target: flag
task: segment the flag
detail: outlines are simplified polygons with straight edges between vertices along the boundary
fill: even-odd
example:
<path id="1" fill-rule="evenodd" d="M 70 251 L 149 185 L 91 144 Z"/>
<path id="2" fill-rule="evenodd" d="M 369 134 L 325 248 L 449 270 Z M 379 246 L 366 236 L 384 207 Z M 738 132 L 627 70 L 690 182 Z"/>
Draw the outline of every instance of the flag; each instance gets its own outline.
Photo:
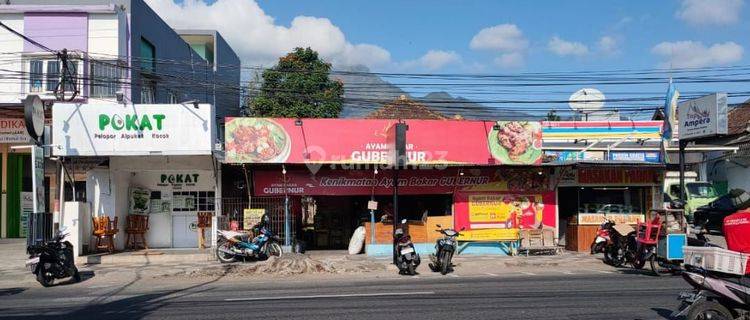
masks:
<path id="1" fill-rule="evenodd" d="M 677 124 L 677 103 L 679 96 L 679 90 L 678 92 L 670 77 L 669 86 L 666 94 L 663 113 L 664 113 L 664 121 L 662 133 L 662 160 L 664 163 L 668 163 L 668 154 L 667 149 L 672 138 L 673 134 L 673 126 Z"/>
<path id="2" fill-rule="evenodd" d="M 679 92 L 676 88 L 671 79 L 670 78 L 669 86 L 666 95 L 664 106 L 664 125 L 662 137 L 669 142 L 672 138 L 673 131 L 673 127 L 676 123 L 677 114 L 676 116 L 677 103 L 679 96 Z"/>

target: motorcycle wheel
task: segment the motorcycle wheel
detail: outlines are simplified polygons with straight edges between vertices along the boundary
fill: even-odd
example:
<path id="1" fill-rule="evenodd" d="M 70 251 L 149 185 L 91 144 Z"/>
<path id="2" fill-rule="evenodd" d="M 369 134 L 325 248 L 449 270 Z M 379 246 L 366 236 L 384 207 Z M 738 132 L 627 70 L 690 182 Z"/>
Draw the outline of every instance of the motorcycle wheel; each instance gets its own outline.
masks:
<path id="1" fill-rule="evenodd" d="M 598 242 L 600 243 L 592 243 L 590 251 L 590 254 L 594 254 L 602 252 L 604 252 L 604 245 L 607 243 L 603 242 Z"/>
<path id="2" fill-rule="evenodd" d="M 687 315 L 686 320 L 732 320 L 733 318 L 732 314 L 727 308 L 720 304 L 714 301 L 706 300 L 690 306 L 690 310 Z"/>
<path id="3" fill-rule="evenodd" d="M 637 250 L 636 251 L 636 255 L 634 260 L 632 264 L 634 268 L 639 270 L 643 268 L 645 266 L 645 262 L 646 262 L 643 258 L 645 249 L 641 246 L 638 246 Z"/>
<path id="4" fill-rule="evenodd" d="M 649 264 L 653 275 L 659 277 L 657 276 L 661 276 L 657 259 L 655 254 L 652 254 L 649 260 Z"/>
<path id="5" fill-rule="evenodd" d="M 48 287 L 52 286 L 53 282 L 53 278 L 51 276 L 47 276 L 45 271 L 44 273 L 43 267 L 40 267 L 36 275 L 36 280 L 44 287 Z"/>
<path id="6" fill-rule="evenodd" d="M 415 268 L 413 263 L 408 263 L 408 267 L 407 265 L 408 270 L 408 274 L 414 276 L 412 275 L 416 275 L 416 273 Z"/>
<path id="7" fill-rule="evenodd" d="M 440 264 L 441 270 L 440 270 L 442 275 L 446 275 L 448 273 L 450 266 L 451 262 L 452 252 L 446 252 L 442 257 Z"/>
<path id="8" fill-rule="evenodd" d="M 282 249 L 280 245 L 274 242 L 275 243 L 271 243 L 267 246 L 267 250 L 266 255 L 268 257 L 274 256 L 277 257 L 281 257 L 282 253 Z"/>
<path id="9" fill-rule="evenodd" d="M 219 249 L 223 248 L 227 250 L 230 250 L 230 246 L 229 246 L 228 242 L 220 242 L 217 246 L 216 251 L 216 255 L 218 260 L 222 263 L 231 263 L 236 261 L 236 256 L 228 253 L 223 252 Z"/>

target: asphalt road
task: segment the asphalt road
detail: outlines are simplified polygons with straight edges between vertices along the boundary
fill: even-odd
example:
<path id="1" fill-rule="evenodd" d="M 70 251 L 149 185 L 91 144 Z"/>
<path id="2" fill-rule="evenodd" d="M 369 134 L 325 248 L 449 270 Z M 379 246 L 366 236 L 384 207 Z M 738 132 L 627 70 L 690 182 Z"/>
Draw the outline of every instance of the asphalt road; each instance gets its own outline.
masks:
<path id="1" fill-rule="evenodd" d="M 615 272 L 610 274 L 578 274 L 460 277 L 397 277 L 386 279 L 267 281 L 260 282 L 219 279 L 195 279 L 191 281 L 143 280 L 124 284 L 94 285 L 83 283 L 46 288 L 37 287 L 0 289 L 0 318 L 31 319 L 238 319 L 244 318 L 275 319 L 295 318 L 304 319 L 540 319 L 665 319 L 677 305 L 676 296 L 688 286 L 680 277 L 674 276 L 656 278 L 647 275 Z"/>

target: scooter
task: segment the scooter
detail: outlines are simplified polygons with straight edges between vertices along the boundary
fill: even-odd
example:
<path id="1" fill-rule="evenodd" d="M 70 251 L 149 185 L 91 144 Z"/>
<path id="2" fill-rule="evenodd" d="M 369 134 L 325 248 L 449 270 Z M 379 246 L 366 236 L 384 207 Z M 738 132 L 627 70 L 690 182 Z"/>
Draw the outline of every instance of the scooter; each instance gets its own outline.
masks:
<path id="1" fill-rule="evenodd" d="M 419 255 L 416 251 L 409 235 L 404 232 L 404 226 L 408 220 L 405 219 L 401 221 L 401 226 L 397 228 L 394 234 L 396 251 L 397 255 L 396 262 L 400 274 L 416 275 L 416 269 L 419 265 L 421 261 Z"/>
<path id="2" fill-rule="evenodd" d="M 262 221 L 254 229 L 258 230 L 257 235 L 251 241 L 247 233 L 228 230 L 217 230 L 218 238 L 216 252 L 216 256 L 221 263 L 229 263 L 234 262 L 240 259 L 246 260 L 247 259 L 264 260 L 272 256 L 281 257 L 283 248 L 279 245 L 280 239 L 267 228 L 268 222 L 268 218 L 263 216 Z"/>
<path id="3" fill-rule="evenodd" d="M 695 289 L 680 294 L 679 298 L 682 302 L 678 309 L 669 318 L 674 319 L 683 317 L 687 320 L 710 319 L 730 320 L 741 319 L 750 319 L 750 309 L 747 305 L 750 301 L 750 281 L 747 277 L 730 275 L 705 270 L 694 266 L 686 265 L 682 277 Z"/>
<path id="4" fill-rule="evenodd" d="M 591 245 L 590 252 L 592 254 L 600 253 L 604 253 L 607 245 L 611 244 L 611 239 L 610 234 L 612 230 L 613 222 L 605 219 L 602 223 L 598 228 L 596 232 L 596 237 L 594 241 Z"/>
<path id="5" fill-rule="evenodd" d="M 451 262 L 452 257 L 455 252 L 457 244 L 456 240 L 460 233 L 452 229 L 442 229 L 442 226 L 438 224 L 437 227 L 441 229 L 435 230 L 444 235 L 444 237 L 437 240 L 435 248 L 437 253 L 429 255 L 432 262 L 428 265 L 433 272 L 441 271 L 439 272 L 444 275 L 453 270 L 453 266 Z"/>
<path id="6" fill-rule="evenodd" d="M 64 228 L 57 231 L 55 235 L 51 241 L 38 245 L 34 245 L 26 248 L 30 256 L 26 263 L 26 267 L 30 269 L 36 276 L 36 280 L 44 287 L 49 287 L 53 285 L 55 279 L 71 277 L 76 282 L 81 282 L 81 276 L 74 262 L 73 248 L 70 242 L 62 240 L 68 235 Z"/>

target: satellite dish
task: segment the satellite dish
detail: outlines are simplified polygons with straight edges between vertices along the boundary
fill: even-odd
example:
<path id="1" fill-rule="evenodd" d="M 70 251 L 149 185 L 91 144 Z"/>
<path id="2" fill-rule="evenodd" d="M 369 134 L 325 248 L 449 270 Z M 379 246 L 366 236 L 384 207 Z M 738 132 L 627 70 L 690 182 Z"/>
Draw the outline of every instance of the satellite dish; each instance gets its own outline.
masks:
<path id="1" fill-rule="evenodd" d="M 600 91 L 596 89 L 592 88 L 584 88 L 577 91 L 570 96 L 569 101 L 569 107 L 576 112 L 587 113 L 593 112 L 602 109 L 604 105 L 605 98 L 604 94 Z"/>

